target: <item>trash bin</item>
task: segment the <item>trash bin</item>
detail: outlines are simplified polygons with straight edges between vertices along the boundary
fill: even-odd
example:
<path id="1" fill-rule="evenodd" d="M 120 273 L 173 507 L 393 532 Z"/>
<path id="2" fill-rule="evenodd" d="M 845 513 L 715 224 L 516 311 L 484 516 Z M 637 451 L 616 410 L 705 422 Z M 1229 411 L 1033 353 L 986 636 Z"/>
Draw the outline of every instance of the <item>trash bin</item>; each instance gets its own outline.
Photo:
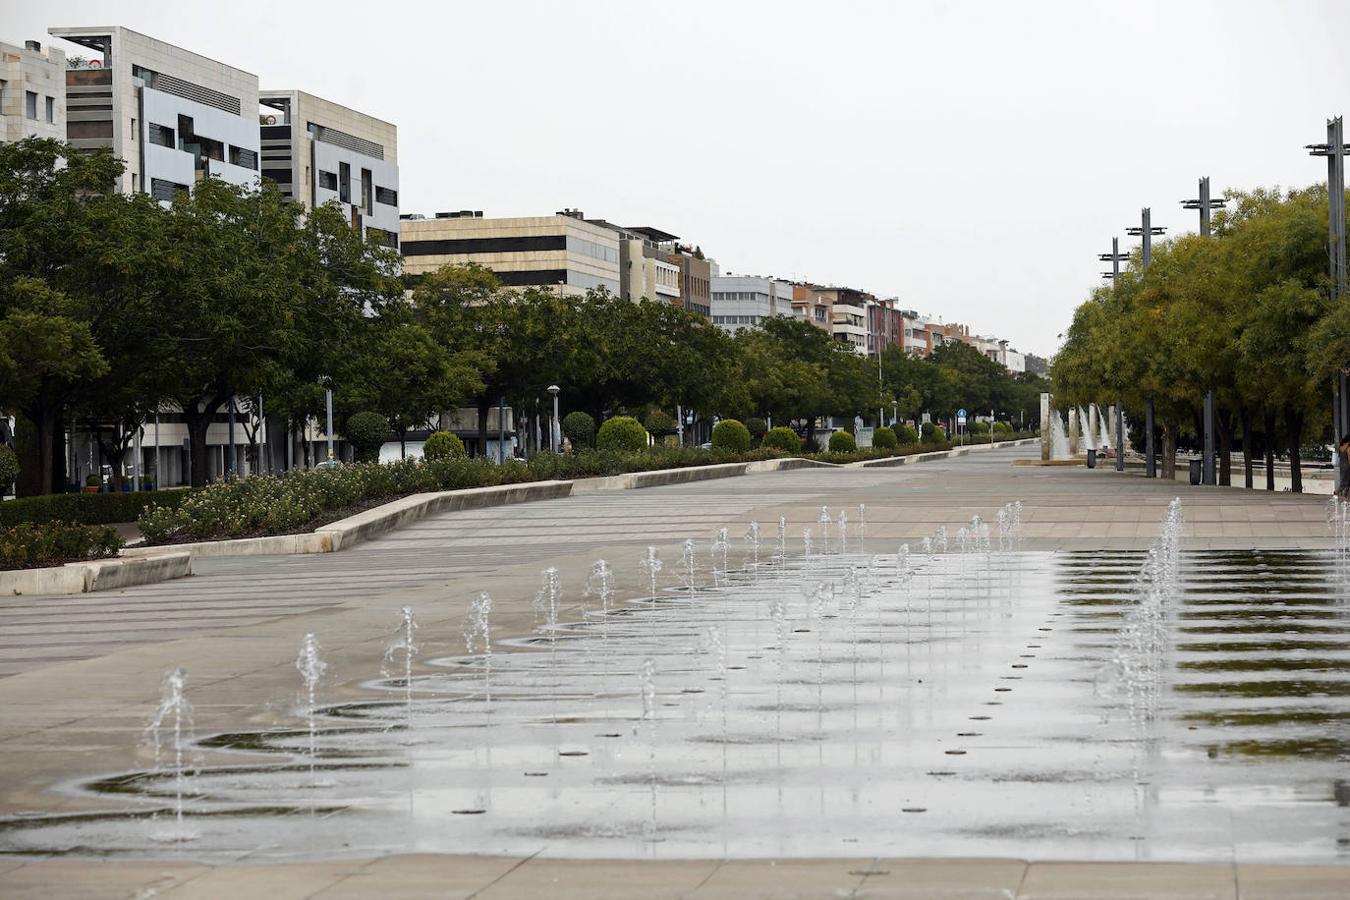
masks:
<path id="1" fill-rule="evenodd" d="M 1189 460 L 1189 480 L 1191 485 L 1200 485 L 1202 480 L 1202 469 L 1203 461 L 1199 458 L 1194 458 Z"/>

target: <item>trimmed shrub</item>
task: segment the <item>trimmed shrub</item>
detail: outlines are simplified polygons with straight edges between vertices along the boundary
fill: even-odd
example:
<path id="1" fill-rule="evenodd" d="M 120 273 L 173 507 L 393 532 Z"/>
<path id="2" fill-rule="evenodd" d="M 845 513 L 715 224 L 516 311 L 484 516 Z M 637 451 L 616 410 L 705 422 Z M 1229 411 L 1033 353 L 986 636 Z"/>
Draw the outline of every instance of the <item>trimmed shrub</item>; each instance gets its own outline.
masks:
<path id="1" fill-rule="evenodd" d="M 874 430 L 873 439 L 873 447 L 880 449 L 892 449 L 898 446 L 898 440 L 896 434 L 890 427 L 884 426 L 879 426 Z"/>
<path id="2" fill-rule="evenodd" d="M 899 445 L 912 445 L 919 443 L 919 435 L 912 425 L 902 423 L 892 426 Z"/>
<path id="3" fill-rule="evenodd" d="M 12 569 L 45 566 L 80 560 L 115 557 L 124 543 L 113 529 L 102 526 L 91 526 L 54 521 L 39 524 L 25 523 L 9 528 L 0 529 L 0 569 Z"/>
<path id="4" fill-rule="evenodd" d="M 846 452 L 854 452 L 858 449 L 854 436 L 846 431 L 836 431 L 831 434 L 828 443 L 828 448 L 831 453 Z"/>
<path id="5" fill-rule="evenodd" d="M 563 417 L 561 427 L 563 434 L 570 442 L 574 451 L 594 447 L 596 435 L 596 425 L 593 417 L 582 411 L 574 411 Z"/>
<path id="6" fill-rule="evenodd" d="M 767 423 L 762 417 L 748 417 L 744 423 L 754 440 L 761 441 L 764 436 L 767 432 Z"/>
<path id="7" fill-rule="evenodd" d="M 933 423 L 927 422 L 922 425 L 921 431 L 923 443 L 945 443 L 947 438 L 944 430 Z"/>
<path id="8" fill-rule="evenodd" d="M 790 453 L 800 452 L 801 446 L 801 441 L 799 437 L 792 429 L 782 426 L 771 429 L 765 433 L 761 442 L 761 448 L 781 450 Z"/>
<path id="9" fill-rule="evenodd" d="M 746 425 L 735 419 L 722 419 L 714 427 L 712 431 L 712 446 L 714 450 L 735 453 L 744 453 L 751 449 L 751 434 Z"/>
<path id="10" fill-rule="evenodd" d="M 18 458 L 14 451 L 7 445 L 0 445 L 0 495 L 6 493 L 8 488 L 14 483 L 19 474 L 19 467 Z"/>
<path id="11" fill-rule="evenodd" d="M 190 489 L 181 488 L 157 491 L 127 492 L 87 494 L 83 493 L 55 494 L 21 498 L 0 503 L 0 526 L 13 526 L 25 523 L 40 524 L 59 520 L 71 524 L 96 525 L 135 521 L 151 507 L 177 508 L 190 495 Z"/>
<path id="12" fill-rule="evenodd" d="M 466 457 L 467 453 L 463 443 L 456 435 L 443 431 L 438 431 L 430 434 L 423 446 L 423 456 L 429 460 L 435 460 Z"/>
<path id="13" fill-rule="evenodd" d="M 352 446 L 356 462 L 370 462 L 377 461 L 380 448 L 389 436 L 391 430 L 388 420 L 377 412 L 368 411 L 355 413 L 348 419 L 344 435 Z"/>
<path id="14" fill-rule="evenodd" d="M 601 426 L 597 434 L 596 445 L 599 450 L 623 452 L 638 452 L 648 447 L 648 434 L 645 428 L 634 418 L 626 416 L 618 416 L 606 420 Z"/>
<path id="15" fill-rule="evenodd" d="M 1011 435 L 1014 431 L 1008 422 L 996 421 L 992 427 L 992 433 L 997 436 L 1002 436 Z"/>
<path id="16" fill-rule="evenodd" d="M 662 438 L 677 432 L 677 424 L 672 416 L 659 409 L 653 409 L 646 414 L 644 424 L 648 432 L 659 441 Z"/>
<path id="17" fill-rule="evenodd" d="M 969 429 L 972 434 L 983 435 L 989 433 L 990 427 L 988 423 L 981 421 L 972 422 Z"/>

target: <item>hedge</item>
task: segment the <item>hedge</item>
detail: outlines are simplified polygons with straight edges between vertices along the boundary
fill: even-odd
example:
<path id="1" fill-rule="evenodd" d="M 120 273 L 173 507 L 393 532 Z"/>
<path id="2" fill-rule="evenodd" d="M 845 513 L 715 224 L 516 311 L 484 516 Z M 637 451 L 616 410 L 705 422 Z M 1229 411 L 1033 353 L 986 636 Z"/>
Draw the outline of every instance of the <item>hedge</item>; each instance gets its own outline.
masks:
<path id="1" fill-rule="evenodd" d="M 922 424 L 922 443 L 941 443 L 946 442 L 947 438 L 945 431 L 931 422 L 927 422 Z"/>
<path id="2" fill-rule="evenodd" d="M 674 418 L 662 410 L 654 409 L 645 416 L 644 423 L 646 430 L 659 441 L 666 436 L 677 433 L 677 424 Z"/>
<path id="3" fill-rule="evenodd" d="M 919 442 L 919 433 L 910 424 L 898 424 L 892 427 L 897 438 L 898 444 L 902 446 L 915 444 Z"/>
<path id="4" fill-rule="evenodd" d="M 618 416 L 606 420 L 601 426 L 597 436 L 596 445 L 599 450 L 636 452 L 645 448 L 648 443 L 648 432 L 634 417 Z"/>
<path id="5" fill-rule="evenodd" d="M 113 529 L 103 526 L 93 526 L 53 521 L 38 524 L 26 523 L 0 529 L 0 569 L 15 569 L 53 565 L 80 560 L 115 557 L 124 543 Z"/>
<path id="6" fill-rule="evenodd" d="M 751 449 L 752 440 L 750 431 L 741 421 L 733 419 L 722 419 L 713 428 L 711 441 L 713 449 L 726 452 L 743 453 Z"/>
<path id="7" fill-rule="evenodd" d="M 836 431 L 831 434 L 829 438 L 828 445 L 829 451 L 833 453 L 844 452 L 852 452 L 858 450 L 854 436 L 846 431 Z"/>
<path id="8" fill-rule="evenodd" d="M 9 446 L 0 444 L 0 496 L 3 496 L 18 477 L 20 470 L 17 455 Z"/>
<path id="9" fill-rule="evenodd" d="M 429 435 L 423 446 L 423 456 L 429 460 L 433 460 L 466 457 L 467 453 L 463 442 L 454 434 L 443 431 L 438 431 Z"/>
<path id="10" fill-rule="evenodd" d="M 43 495 L 0 502 L 0 526 L 13 526 L 23 523 L 37 524 L 58 521 L 74 524 L 97 525 L 136 521 L 149 507 L 156 506 L 175 508 L 182 504 L 191 491 L 185 488 L 153 491 L 90 494 L 80 493 Z"/>
<path id="11" fill-rule="evenodd" d="M 879 426 L 874 430 L 872 443 L 874 448 L 883 449 L 893 449 L 899 444 L 896 434 L 890 427 L 884 426 Z"/>
<path id="12" fill-rule="evenodd" d="M 563 434 L 571 443 L 573 450 L 578 450 L 593 447 L 595 443 L 596 431 L 595 421 L 593 417 L 582 411 L 573 411 L 562 418 L 561 427 Z"/>
<path id="13" fill-rule="evenodd" d="M 792 429 L 779 426 L 766 432 L 761 442 L 761 448 L 780 450 L 789 453 L 798 453 L 801 448 L 801 441 L 799 437 Z"/>

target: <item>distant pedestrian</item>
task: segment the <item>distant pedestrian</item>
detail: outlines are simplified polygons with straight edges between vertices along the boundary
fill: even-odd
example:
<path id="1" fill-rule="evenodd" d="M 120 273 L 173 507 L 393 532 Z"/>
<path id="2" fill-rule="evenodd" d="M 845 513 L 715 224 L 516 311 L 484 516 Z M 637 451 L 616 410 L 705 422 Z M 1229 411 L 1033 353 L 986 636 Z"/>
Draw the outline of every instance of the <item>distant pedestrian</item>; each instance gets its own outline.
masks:
<path id="1" fill-rule="evenodd" d="M 1336 477 L 1337 485 L 1336 494 L 1343 499 L 1350 499 L 1350 477 L 1346 477 L 1350 472 L 1350 434 L 1344 434 L 1339 440 L 1337 447 L 1337 473 Z"/>

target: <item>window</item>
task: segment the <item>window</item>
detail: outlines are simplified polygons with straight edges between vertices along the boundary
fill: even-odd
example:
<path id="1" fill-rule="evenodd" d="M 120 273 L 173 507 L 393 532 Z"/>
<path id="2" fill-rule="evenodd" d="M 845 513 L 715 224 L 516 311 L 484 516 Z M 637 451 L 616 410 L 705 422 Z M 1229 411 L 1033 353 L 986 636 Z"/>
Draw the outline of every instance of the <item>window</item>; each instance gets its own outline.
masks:
<path id="1" fill-rule="evenodd" d="M 360 187 L 361 191 L 360 206 L 367 216 L 373 214 L 374 191 L 373 188 L 373 176 L 371 170 L 362 168 L 360 171 Z"/>
<path id="2" fill-rule="evenodd" d="M 27 91 L 25 94 L 25 114 L 28 119 L 37 120 L 37 100 L 38 96 L 35 92 Z"/>
<path id="3" fill-rule="evenodd" d="M 171 149 L 176 147 L 174 129 L 159 125 L 155 123 L 148 123 L 148 138 L 150 143 L 156 145 L 166 147 Z"/>
<path id="4" fill-rule="evenodd" d="M 257 152 L 244 148 L 238 147 L 230 145 L 230 163 L 236 166 L 257 171 L 258 165 Z"/>
<path id="5" fill-rule="evenodd" d="M 375 189 L 375 201 L 385 205 L 398 206 L 398 195 L 396 190 L 377 186 Z"/>
<path id="6" fill-rule="evenodd" d="M 188 186 L 158 178 L 151 178 L 151 196 L 158 201 L 172 201 L 178 192 L 188 193 Z"/>
<path id="7" fill-rule="evenodd" d="M 47 123 L 55 123 L 55 98 L 48 96 L 45 99 L 45 119 Z"/>
<path id="8" fill-rule="evenodd" d="M 337 181 L 339 177 L 334 173 L 320 170 L 318 174 L 318 185 L 320 189 L 331 191 L 337 191 L 338 187 Z"/>
<path id="9" fill-rule="evenodd" d="M 350 164 L 345 162 L 339 162 L 338 184 L 339 200 L 343 203 L 351 203 L 350 178 Z"/>

